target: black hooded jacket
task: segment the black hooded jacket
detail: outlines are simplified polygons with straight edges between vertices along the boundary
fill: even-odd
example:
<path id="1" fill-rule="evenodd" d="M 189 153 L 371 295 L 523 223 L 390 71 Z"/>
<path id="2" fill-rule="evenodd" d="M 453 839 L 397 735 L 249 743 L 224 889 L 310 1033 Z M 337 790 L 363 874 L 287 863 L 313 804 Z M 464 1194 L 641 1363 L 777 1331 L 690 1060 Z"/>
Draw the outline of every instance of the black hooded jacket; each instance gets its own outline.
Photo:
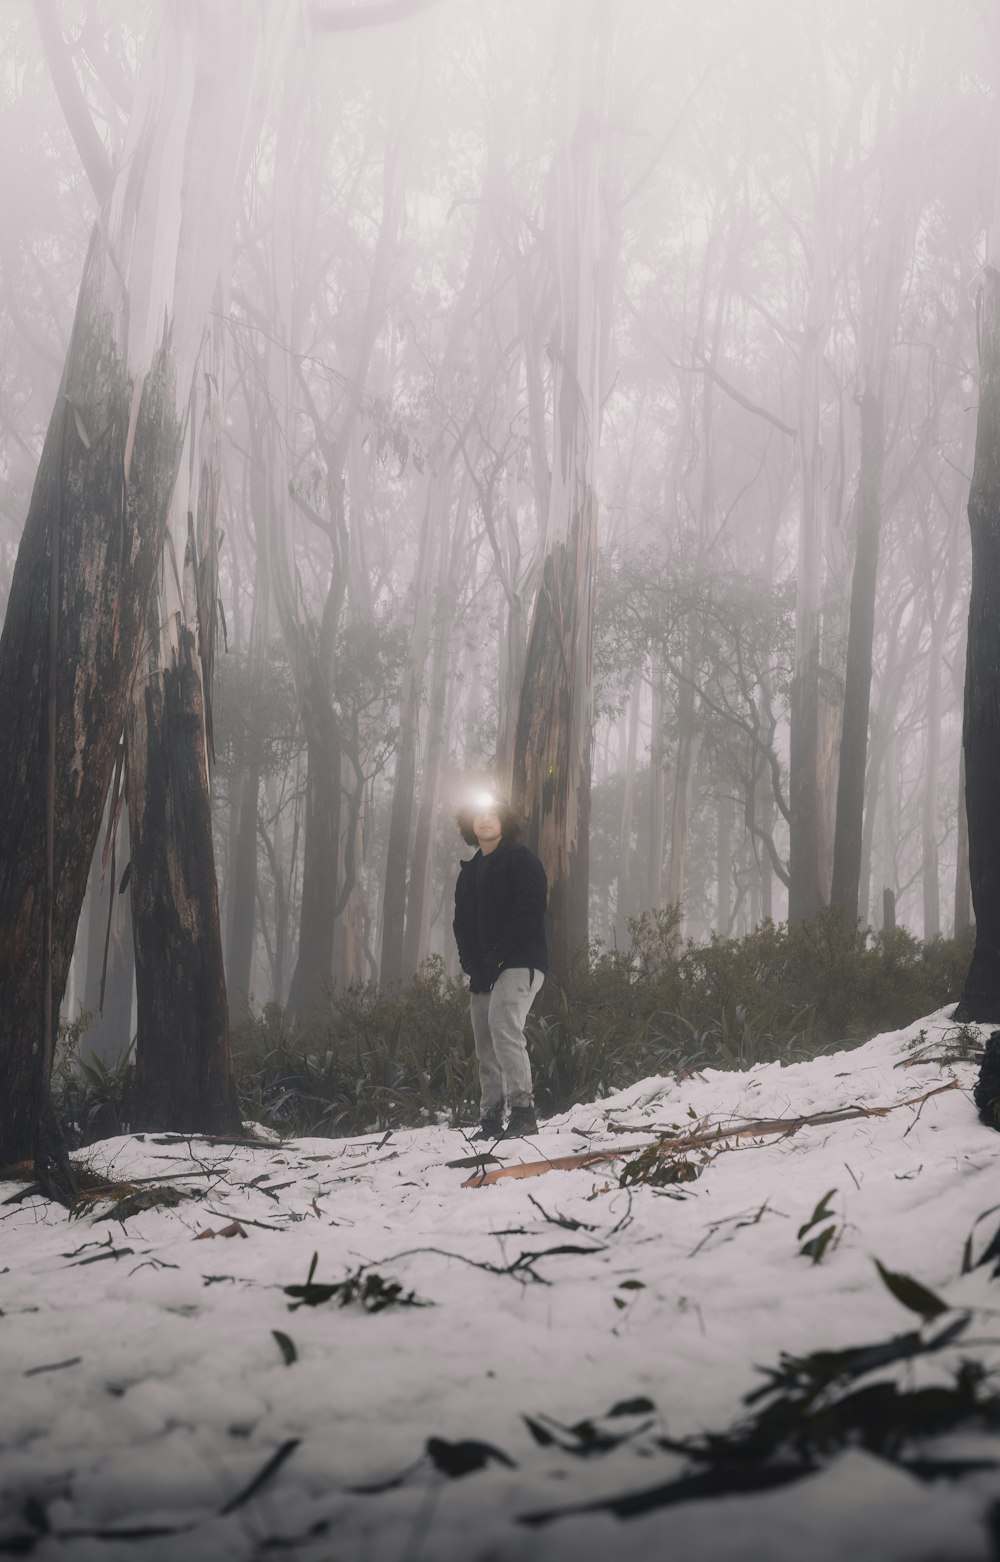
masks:
<path id="1" fill-rule="evenodd" d="M 469 976 L 472 992 L 490 991 L 502 967 L 515 967 L 546 971 L 548 962 L 544 921 L 547 898 L 547 879 L 541 863 L 529 848 L 520 843 L 503 841 L 486 856 L 479 850 L 473 858 L 462 862 L 456 886 L 454 928 L 461 966 Z"/>

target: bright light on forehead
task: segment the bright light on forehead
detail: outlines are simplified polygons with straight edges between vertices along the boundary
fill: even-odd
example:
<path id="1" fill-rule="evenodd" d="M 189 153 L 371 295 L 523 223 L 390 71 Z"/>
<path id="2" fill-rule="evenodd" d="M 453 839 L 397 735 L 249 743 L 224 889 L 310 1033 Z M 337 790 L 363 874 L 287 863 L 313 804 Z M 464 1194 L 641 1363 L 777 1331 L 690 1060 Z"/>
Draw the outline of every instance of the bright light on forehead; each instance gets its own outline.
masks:
<path id="1" fill-rule="evenodd" d="M 474 799 L 474 806 L 479 811 L 494 810 L 498 805 L 498 801 L 492 794 L 485 792 L 476 795 Z"/>

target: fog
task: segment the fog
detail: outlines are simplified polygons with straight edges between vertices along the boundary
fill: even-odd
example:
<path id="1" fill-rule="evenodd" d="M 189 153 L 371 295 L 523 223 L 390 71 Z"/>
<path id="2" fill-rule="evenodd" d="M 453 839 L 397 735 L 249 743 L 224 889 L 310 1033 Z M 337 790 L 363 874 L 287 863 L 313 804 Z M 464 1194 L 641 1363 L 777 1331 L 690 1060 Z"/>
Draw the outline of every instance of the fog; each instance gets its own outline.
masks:
<path id="1" fill-rule="evenodd" d="M 276 1001 L 301 1014 L 331 985 L 404 981 L 432 956 L 457 975 L 451 925 L 461 800 L 485 783 L 511 798 L 548 869 L 565 948 L 626 946 L 631 917 L 678 905 L 685 935 L 729 937 L 836 902 L 878 928 L 893 918 L 924 939 L 964 932 L 972 919 L 959 766 L 969 563 L 966 512 L 976 433 L 977 303 L 996 175 L 995 39 L 980 5 L 943 0 L 778 4 L 757 0 L 461 0 L 381 5 L 275 2 L 257 48 L 237 156 L 232 221 L 220 206 L 196 215 L 167 288 L 176 315 L 131 292 L 131 323 L 192 333 L 198 353 L 185 445 L 183 489 L 157 576 L 160 625 L 196 621 L 211 763 L 211 829 L 231 1014 Z M 246 39 L 210 49 L 203 5 L 7 0 L 0 15 L 0 603 L 3 609 L 70 338 L 87 251 L 130 167 L 142 185 L 135 120 L 160 126 L 237 74 Z M 66 987 L 66 1014 L 132 991 L 128 896 L 116 892 L 129 854 L 125 810 L 113 808 L 119 833 L 102 829 Z M 183 316 L 179 279 L 207 234 L 218 246 L 207 314 Z M 154 259 L 188 186 L 141 187 Z M 206 165 L 221 155 L 221 132 L 192 153 Z M 158 76 L 142 76 L 159 37 Z"/>

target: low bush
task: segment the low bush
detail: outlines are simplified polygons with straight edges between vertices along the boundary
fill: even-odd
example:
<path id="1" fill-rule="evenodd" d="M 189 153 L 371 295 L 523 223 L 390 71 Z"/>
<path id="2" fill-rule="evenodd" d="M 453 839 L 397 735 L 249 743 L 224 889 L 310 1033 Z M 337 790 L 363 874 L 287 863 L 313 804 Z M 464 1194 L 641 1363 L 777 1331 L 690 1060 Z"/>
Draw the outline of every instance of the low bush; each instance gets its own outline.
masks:
<path id="1" fill-rule="evenodd" d="M 441 960 L 432 958 L 398 995 L 381 994 L 373 983 L 335 992 L 327 1012 L 302 1025 L 289 1026 L 282 1010 L 273 1004 L 233 1028 L 234 1058 L 244 1116 L 285 1134 L 345 1136 L 385 1128 L 416 1125 L 444 1112 L 457 1117 L 472 1095 L 476 1075 L 470 1037 L 466 1037 L 468 1000 L 464 987 L 446 977 Z"/>
<path id="2" fill-rule="evenodd" d="M 744 1069 L 760 1063 L 799 1061 L 854 1046 L 958 999 L 972 947 L 939 939 L 924 945 L 901 928 L 884 937 L 848 924 L 832 909 L 795 926 L 766 922 L 740 940 L 682 941 L 677 914 L 667 909 L 631 920 L 627 949 L 593 949 L 565 993 L 548 981 L 527 1023 L 538 1109 L 544 1116 L 609 1094 L 650 1075 L 681 1075 L 705 1068 Z M 345 1136 L 424 1123 L 439 1117 L 470 1124 L 477 1116 L 478 1084 L 465 984 L 451 980 L 436 957 L 397 994 L 384 994 L 371 984 L 335 992 L 325 1013 L 296 1026 L 273 1004 L 233 1027 L 232 1041 L 243 1115 L 286 1135 Z M 112 1072 L 92 1065 L 61 1067 L 55 1083 L 57 1108 L 72 1145 L 127 1130 L 131 1064 Z"/>

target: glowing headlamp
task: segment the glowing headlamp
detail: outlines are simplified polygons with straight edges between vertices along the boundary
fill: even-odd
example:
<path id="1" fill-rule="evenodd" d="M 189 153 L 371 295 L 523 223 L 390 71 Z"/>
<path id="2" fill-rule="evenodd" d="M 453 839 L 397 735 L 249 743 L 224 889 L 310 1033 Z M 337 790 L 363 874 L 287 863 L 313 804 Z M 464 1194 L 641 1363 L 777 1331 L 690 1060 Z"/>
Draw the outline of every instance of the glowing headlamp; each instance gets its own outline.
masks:
<path id="1" fill-rule="evenodd" d="M 498 799 L 492 794 L 488 792 L 483 792 L 475 795 L 473 799 L 473 807 L 476 812 L 480 812 L 494 811 L 499 805 Z"/>

